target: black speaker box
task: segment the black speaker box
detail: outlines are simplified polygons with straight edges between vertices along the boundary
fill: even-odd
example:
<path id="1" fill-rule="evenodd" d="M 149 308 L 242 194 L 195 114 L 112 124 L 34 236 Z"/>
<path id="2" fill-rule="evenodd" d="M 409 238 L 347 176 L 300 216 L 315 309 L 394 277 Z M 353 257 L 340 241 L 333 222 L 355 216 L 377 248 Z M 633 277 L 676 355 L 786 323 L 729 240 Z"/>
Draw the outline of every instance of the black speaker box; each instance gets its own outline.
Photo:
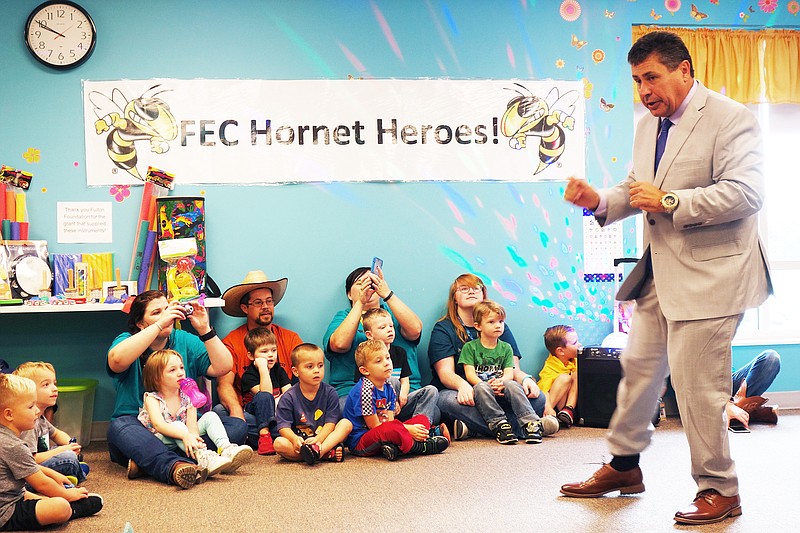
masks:
<path id="1" fill-rule="evenodd" d="M 616 406 L 616 398 L 617 390 L 622 374 L 619 358 L 622 350 L 617 348 L 585 347 L 578 355 L 578 382 L 579 386 L 577 412 L 577 424 L 585 426 L 603 428 L 607 428 Z"/>

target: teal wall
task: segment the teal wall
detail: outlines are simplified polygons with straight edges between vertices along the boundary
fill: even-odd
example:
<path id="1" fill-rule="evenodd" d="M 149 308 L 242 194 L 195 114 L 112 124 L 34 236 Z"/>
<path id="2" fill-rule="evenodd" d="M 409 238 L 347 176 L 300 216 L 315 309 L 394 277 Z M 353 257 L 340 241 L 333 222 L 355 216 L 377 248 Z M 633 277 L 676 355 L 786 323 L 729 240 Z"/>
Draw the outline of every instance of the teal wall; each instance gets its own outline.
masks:
<path id="1" fill-rule="evenodd" d="M 625 56 L 630 45 L 631 24 L 652 23 L 651 8 L 663 16 L 657 23 L 693 25 L 688 1 L 672 16 L 660 1 L 581 0 L 582 15 L 571 23 L 559 16 L 560 1 L 349 1 L 81 0 L 97 25 L 98 45 L 89 61 L 74 71 L 56 72 L 39 65 L 26 50 L 22 38 L 25 19 L 40 0 L 16 0 L 0 4 L 6 32 L 0 52 L 0 163 L 32 172 L 35 178 L 28 199 L 31 238 L 48 240 L 50 252 L 68 253 L 114 251 L 117 265 L 128 271 L 141 192 L 137 189 L 124 202 L 115 202 L 108 189 L 86 187 L 81 80 L 171 78 L 312 79 L 357 77 L 402 78 L 587 79 L 587 174 L 592 183 L 602 187 L 624 177 L 632 140 L 632 86 Z M 248 269 L 262 269 L 273 278 L 289 276 L 288 294 L 277 309 L 277 322 L 318 344 L 334 311 L 347 306 L 342 284 L 349 270 L 381 255 L 389 285 L 420 315 L 426 327 L 420 352 L 424 362 L 430 328 L 443 311 L 448 287 L 453 278 L 466 270 L 480 273 L 503 289 L 490 294 L 508 308 L 508 320 L 524 353 L 523 368 L 535 374 L 545 356 L 540 333 L 555 322 L 575 325 L 584 344 L 598 343 L 609 331 L 613 297 L 611 284 L 582 282 L 582 226 L 580 213 L 561 201 L 563 183 L 364 183 L 360 184 L 314 184 L 248 187 L 178 185 L 172 194 L 207 197 L 208 270 L 223 289 L 241 281 Z M 104 371 L 105 349 L 117 333 L 124 330 L 125 316 L 116 312 L 38 315 L 0 315 L 0 356 L 15 365 L 29 359 L 53 361 L 61 377 L 92 377 L 100 380 L 94 419 L 108 419 L 114 390 Z M 57 201 L 113 201 L 113 245 L 69 245 L 56 243 L 56 205 Z M 800 19 L 788 13 L 784 0 L 773 14 L 762 13 L 755 2 L 725 2 L 723 6 L 697 0 L 698 8 L 709 15 L 704 23 L 741 26 L 740 11 L 752 3 L 748 26 L 798 26 Z M 773 388 L 794 391 L 799 372 L 797 347 L 782 347 L 786 369 Z M 212 321 L 223 335 L 240 323 L 215 310 Z M 625 229 L 625 254 L 636 255 L 632 224 Z M 40 150 L 41 160 L 31 164 L 22 156 L 30 147 Z M 378 19 L 384 18 L 399 49 L 396 54 Z M 758 351 L 755 347 L 736 349 L 739 363 Z M 589 43 L 580 50 L 570 44 L 572 33 Z M 605 59 L 597 64 L 591 57 L 596 48 L 605 51 Z M 600 97 L 616 106 L 607 112 L 600 109 Z M 475 244 L 467 244 L 454 229 L 470 234 Z M 456 205 L 464 220 L 458 221 L 449 204 Z M 359 60 L 351 64 L 343 47 Z M 512 233 L 502 221 L 517 223 Z"/>

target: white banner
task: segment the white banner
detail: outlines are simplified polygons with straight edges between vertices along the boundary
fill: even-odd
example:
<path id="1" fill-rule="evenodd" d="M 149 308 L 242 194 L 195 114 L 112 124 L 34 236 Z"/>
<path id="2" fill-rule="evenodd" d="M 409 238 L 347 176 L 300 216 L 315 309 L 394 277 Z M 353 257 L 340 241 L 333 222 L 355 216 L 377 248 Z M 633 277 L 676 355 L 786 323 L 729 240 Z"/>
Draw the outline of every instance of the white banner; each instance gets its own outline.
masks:
<path id="1" fill-rule="evenodd" d="M 151 166 L 175 175 L 177 183 L 217 183 L 236 184 L 345 181 L 409 181 L 432 180 L 463 181 L 497 180 L 514 181 L 551 180 L 585 176 L 584 102 L 581 82 L 498 80 L 332 80 L 304 81 L 244 80 L 160 80 L 84 81 L 84 113 L 88 185 L 136 184 Z"/>

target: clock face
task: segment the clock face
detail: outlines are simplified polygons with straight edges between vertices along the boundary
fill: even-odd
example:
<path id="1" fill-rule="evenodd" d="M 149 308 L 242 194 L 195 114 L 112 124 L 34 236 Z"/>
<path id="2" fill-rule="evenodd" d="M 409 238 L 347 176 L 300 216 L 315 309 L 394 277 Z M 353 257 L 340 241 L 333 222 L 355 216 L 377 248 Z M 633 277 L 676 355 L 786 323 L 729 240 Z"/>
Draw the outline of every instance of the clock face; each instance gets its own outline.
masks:
<path id="1" fill-rule="evenodd" d="M 96 40 L 95 26 L 89 14 L 75 3 L 66 1 L 47 1 L 33 10 L 27 21 L 25 29 L 25 40 L 28 48 L 37 60 L 48 66 L 59 69 L 67 69 L 76 67 L 88 59 L 94 48 Z"/>

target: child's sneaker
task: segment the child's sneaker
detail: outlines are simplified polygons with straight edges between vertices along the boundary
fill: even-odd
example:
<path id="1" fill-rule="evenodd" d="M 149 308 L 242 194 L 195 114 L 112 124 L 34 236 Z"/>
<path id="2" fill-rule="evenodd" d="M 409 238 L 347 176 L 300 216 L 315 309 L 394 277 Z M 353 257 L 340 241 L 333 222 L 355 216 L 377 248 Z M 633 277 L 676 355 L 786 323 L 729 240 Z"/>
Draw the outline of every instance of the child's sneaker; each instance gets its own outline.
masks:
<path id="1" fill-rule="evenodd" d="M 463 421 L 459 419 L 455 419 L 453 423 L 453 430 L 452 435 L 454 440 L 458 441 L 465 440 L 471 435 L 467 426 Z"/>
<path id="2" fill-rule="evenodd" d="M 73 519 L 87 517 L 98 513 L 102 508 L 104 503 L 102 498 L 99 494 L 90 493 L 87 498 L 85 498 L 70 502 L 70 506 L 72 509 L 72 515 L 70 519 Z"/>
<path id="3" fill-rule="evenodd" d="M 229 444 L 220 449 L 218 454 L 231 460 L 231 465 L 223 472 L 228 473 L 233 472 L 250 460 L 250 459 L 253 454 L 253 450 L 249 446 L 230 443 Z"/>
<path id="4" fill-rule="evenodd" d="M 258 455 L 275 455 L 276 453 L 271 435 L 268 433 L 259 435 L 258 443 Z"/>
<path id="5" fill-rule="evenodd" d="M 384 457 L 390 461 L 394 461 L 399 457 L 401 453 L 399 447 L 394 444 L 386 443 L 381 446 L 381 452 Z"/>
<path id="6" fill-rule="evenodd" d="M 320 452 L 318 444 L 303 444 L 300 448 L 300 452 L 301 458 L 305 461 L 307 465 L 311 466 L 315 464 L 320 458 Z"/>
<path id="7" fill-rule="evenodd" d="M 232 462 L 230 458 L 223 457 L 211 450 L 206 449 L 198 451 L 197 463 L 199 467 L 207 469 L 207 477 L 210 477 L 218 473 L 225 471 L 229 468 Z"/>
<path id="8" fill-rule="evenodd" d="M 80 467 L 83 472 L 85 478 L 89 473 L 90 472 L 90 468 L 88 464 L 84 462 L 79 462 Z"/>
<path id="9" fill-rule="evenodd" d="M 506 421 L 502 421 L 495 429 L 496 440 L 501 444 L 516 444 L 518 441 L 517 437 L 514 434 L 513 429 L 510 423 Z"/>
<path id="10" fill-rule="evenodd" d="M 567 428 L 571 427 L 574 423 L 574 409 L 570 406 L 566 406 L 557 413 L 557 417 L 563 427 Z"/>
<path id="11" fill-rule="evenodd" d="M 448 440 L 443 436 L 435 436 L 429 438 L 424 441 L 414 441 L 412 448 L 408 453 L 415 455 L 428 455 L 442 453 L 450 444 Z"/>
<path id="12" fill-rule="evenodd" d="M 543 436 L 547 437 L 554 434 L 558 432 L 560 428 L 559 420 L 553 415 L 548 415 L 540 418 L 540 423 L 542 427 Z"/>
<path id="13" fill-rule="evenodd" d="M 66 476 L 67 480 L 68 478 L 69 484 L 73 487 L 66 487 L 69 488 L 77 487 L 79 482 L 75 476 Z"/>
<path id="14" fill-rule="evenodd" d="M 533 444 L 538 444 L 542 442 L 542 428 L 540 422 L 527 422 L 523 427 L 523 432 L 524 438 L 526 443 Z"/>
<path id="15" fill-rule="evenodd" d="M 441 423 L 440 425 L 430 428 L 429 432 L 429 436 L 433 437 L 434 436 L 442 436 L 446 438 L 448 442 L 451 442 L 451 436 L 448 428 L 445 423 Z"/>

